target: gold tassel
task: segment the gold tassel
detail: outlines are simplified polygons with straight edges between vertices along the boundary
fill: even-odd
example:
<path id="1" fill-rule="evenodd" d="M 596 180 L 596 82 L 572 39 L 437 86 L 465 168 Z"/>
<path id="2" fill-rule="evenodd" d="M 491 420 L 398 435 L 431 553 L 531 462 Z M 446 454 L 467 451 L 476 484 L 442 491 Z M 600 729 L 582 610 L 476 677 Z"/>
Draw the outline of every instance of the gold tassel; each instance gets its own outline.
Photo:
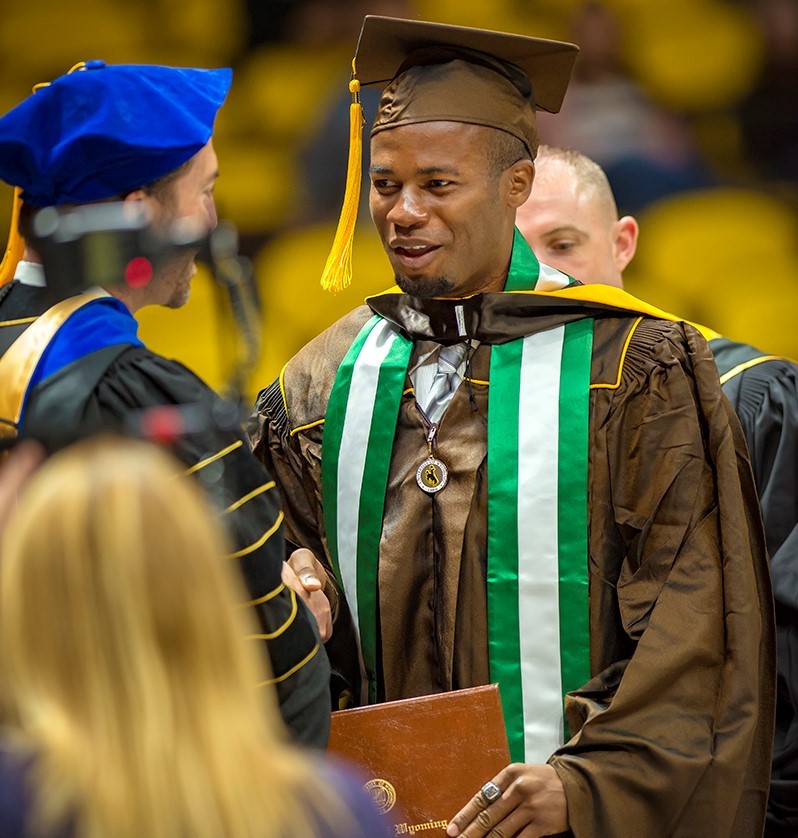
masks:
<path id="1" fill-rule="evenodd" d="M 21 189 L 15 186 L 13 197 L 12 214 L 7 246 L 0 268 L 0 287 L 12 280 L 18 264 L 24 254 L 25 240 L 18 232 L 18 221 L 21 208 Z M 50 85 L 50 81 L 35 84 L 32 88 L 33 94 Z M 79 62 L 70 69 L 67 74 L 83 69 L 86 62 Z"/>
<path id="2" fill-rule="evenodd" d="M 18 228 L 18 223 L 21 206 L 21 189 L 15 186 L 13 196 L 12 214 L 7 246 L 0 268 L 0 286 L 4 285 L 13 279 L 16 268 L 24 253 L 25 241 L 19 233 Z"/>
<path id="3" fill-rule="evenodd" d="M 354 234 L 358 213 L 361 183 L 362 151 L 362 127 L 365 120 L 360 100 L 360 84 L 356 77 L 355 64 L 353 59 L 353 77 L 348 86 L 353 98 L 350 107 L 350 141 L 346 185 L 343 205 L 332 247 L 321 277 L 321 286 L 325 290 L 336 294 L 352 282 L 352 254 Z"/>

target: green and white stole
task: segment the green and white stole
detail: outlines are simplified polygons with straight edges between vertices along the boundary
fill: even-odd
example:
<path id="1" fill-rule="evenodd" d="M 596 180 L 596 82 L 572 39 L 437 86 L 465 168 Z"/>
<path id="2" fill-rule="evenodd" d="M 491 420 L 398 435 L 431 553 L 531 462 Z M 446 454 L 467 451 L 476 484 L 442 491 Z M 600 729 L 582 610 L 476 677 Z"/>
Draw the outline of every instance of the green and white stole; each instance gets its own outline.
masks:
<path id="1" fill-rule="evenodd" d="M 512 760 L 543 763 L 568 735 L 563 720 L 563 695 L 589 680 L 587 564 L 587 443 L 593 320 L 588 318 L 491 347 L 488 431 L 488 541 L 487 550 L 488 640 L 491 680 L 499 682 Z M 333 567 L 347 599 L 360 641 L 360 660 L 364 689 L 362 701 L 375 702 L 377 677 L 378 564 L 386 488 L 400 404 L 413 344 L 394 325 L 376 315 L 363 327 L 341 364 L 328 402 L 322 452 L 322 488 L 325 525 Z M 517 231 L 506 291 L 533 290 L 541 276 L 552 277 L 553 269 L 542 267 Z"/>

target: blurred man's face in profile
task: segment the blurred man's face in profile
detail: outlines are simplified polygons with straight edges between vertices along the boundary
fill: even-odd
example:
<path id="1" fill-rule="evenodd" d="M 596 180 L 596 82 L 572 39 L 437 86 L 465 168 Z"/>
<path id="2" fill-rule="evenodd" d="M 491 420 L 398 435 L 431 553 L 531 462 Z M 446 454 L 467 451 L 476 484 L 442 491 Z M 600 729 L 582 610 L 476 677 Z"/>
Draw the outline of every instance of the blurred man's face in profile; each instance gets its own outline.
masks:
<path id="1" fill-rule="evenodd" d="M 211 140 L 207 145 L 193 157 L 182 172 L 160 192 L 150 197 L 154 226 L 168 234 L 176 224 L 187 223 L 199 238 L 216 227 L 217 219 L 214 197 L 214 188 L 218 172 L 218 161 Z M 175 308 L 183 306 L 189 299 L 191 280 L 196 272 L 195 251 L 183 251 L 167 262 L 159 271 L 152 283 L 153 303 Z"/>
<path id="2" fill-rule="evenodd" d="M 631 217 L 618 220 L 612 206 L 594 185 L 581 182 L 573 168 L 561 160 L 543 158 L 536 163 L 536 173 L 530 196 L 517 212 L 516 225 L 541 262 L 556 268 L 585 283 L 597 283 L 622 287 L 622 272 L 634 254 L 637 226 Z"/>

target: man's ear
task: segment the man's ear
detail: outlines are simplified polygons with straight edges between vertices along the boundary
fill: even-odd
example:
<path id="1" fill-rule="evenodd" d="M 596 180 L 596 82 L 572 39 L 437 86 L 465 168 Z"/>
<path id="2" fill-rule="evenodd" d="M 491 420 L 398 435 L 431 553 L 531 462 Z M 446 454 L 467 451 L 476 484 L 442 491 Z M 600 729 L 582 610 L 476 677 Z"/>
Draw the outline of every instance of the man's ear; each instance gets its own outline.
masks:
<path id="1" fill-rule="evenodd" d="M 151 222 L 155 222 L 159 218 L 160 212 L 160 207 L 157 199 L 143 188 L 139 188 L 129 193 L 124 197 L 123 202 L 128 205 L 131 212 L 138 213 L 144 213 Z"/>
<path id="2" fill-rule="evenodd" d="M 535 174 L 534 163 L 529 159 L 516 162 L 504 173 L 507 178 L 508 189 L 507 198 L 509 204 L 514 210 L 525 203 L 530 194 Z"/>
<path id="3" fill-rule="evenodd" d="M 639 230 L 639 225 L 634 217 L 628 215 L 622 217 L 614 224 L 613 241 L 613 255 L 616 268 L 622 273 L 634 257 L 637 245 Z"/>
<path id="4" fill-rule="evenodd" d="M 142 189 L 140 188 L 129 193 L 124 197 L 124 202 L 132 201 L 130 202 L 140 202 L 148 200 L 150 196 Z"/>

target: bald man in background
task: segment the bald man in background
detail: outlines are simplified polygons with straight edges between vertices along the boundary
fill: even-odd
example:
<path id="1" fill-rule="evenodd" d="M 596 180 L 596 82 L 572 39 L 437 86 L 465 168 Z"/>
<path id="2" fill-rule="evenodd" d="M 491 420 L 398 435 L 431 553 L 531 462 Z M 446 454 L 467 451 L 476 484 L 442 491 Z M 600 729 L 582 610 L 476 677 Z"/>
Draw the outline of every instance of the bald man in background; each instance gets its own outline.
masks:
<path id="1" fill-rule="evenodd" d="M 770 356 L 753 347 L 718 336 L 709 337 L 724 391 L 741 420 L 759 493 L 771 562 L 778 635 L 778 698 L 771 787 L 765 838 L 785 838 L 798 834 L 798 365 L 787 359 Z M 598 164 L 576 150 L 541 146 L 535 163 L 536 173 L 530 196 L 516 213 L 516 225 L 541 261 L 585 283 L 623 287 L 623 272 L 635 254 L 639 231 L 637 220 L 628 214 L 620 218 L 607 176 Z"/>
<path id="2" fill-rule="evenodd" d="M 539 259 L 585 283 L 608 285 L 623 288 L 623 271 L 635 254 L 639 229 L 638 222 L 631 216 L 619 217 L 613 194 L 605 173 L 598 164 L 579 152 L 542 145 L 535 162 L 536 172 L 532 191 L 528 199 L 516 212 L 516 225 Z"/>

